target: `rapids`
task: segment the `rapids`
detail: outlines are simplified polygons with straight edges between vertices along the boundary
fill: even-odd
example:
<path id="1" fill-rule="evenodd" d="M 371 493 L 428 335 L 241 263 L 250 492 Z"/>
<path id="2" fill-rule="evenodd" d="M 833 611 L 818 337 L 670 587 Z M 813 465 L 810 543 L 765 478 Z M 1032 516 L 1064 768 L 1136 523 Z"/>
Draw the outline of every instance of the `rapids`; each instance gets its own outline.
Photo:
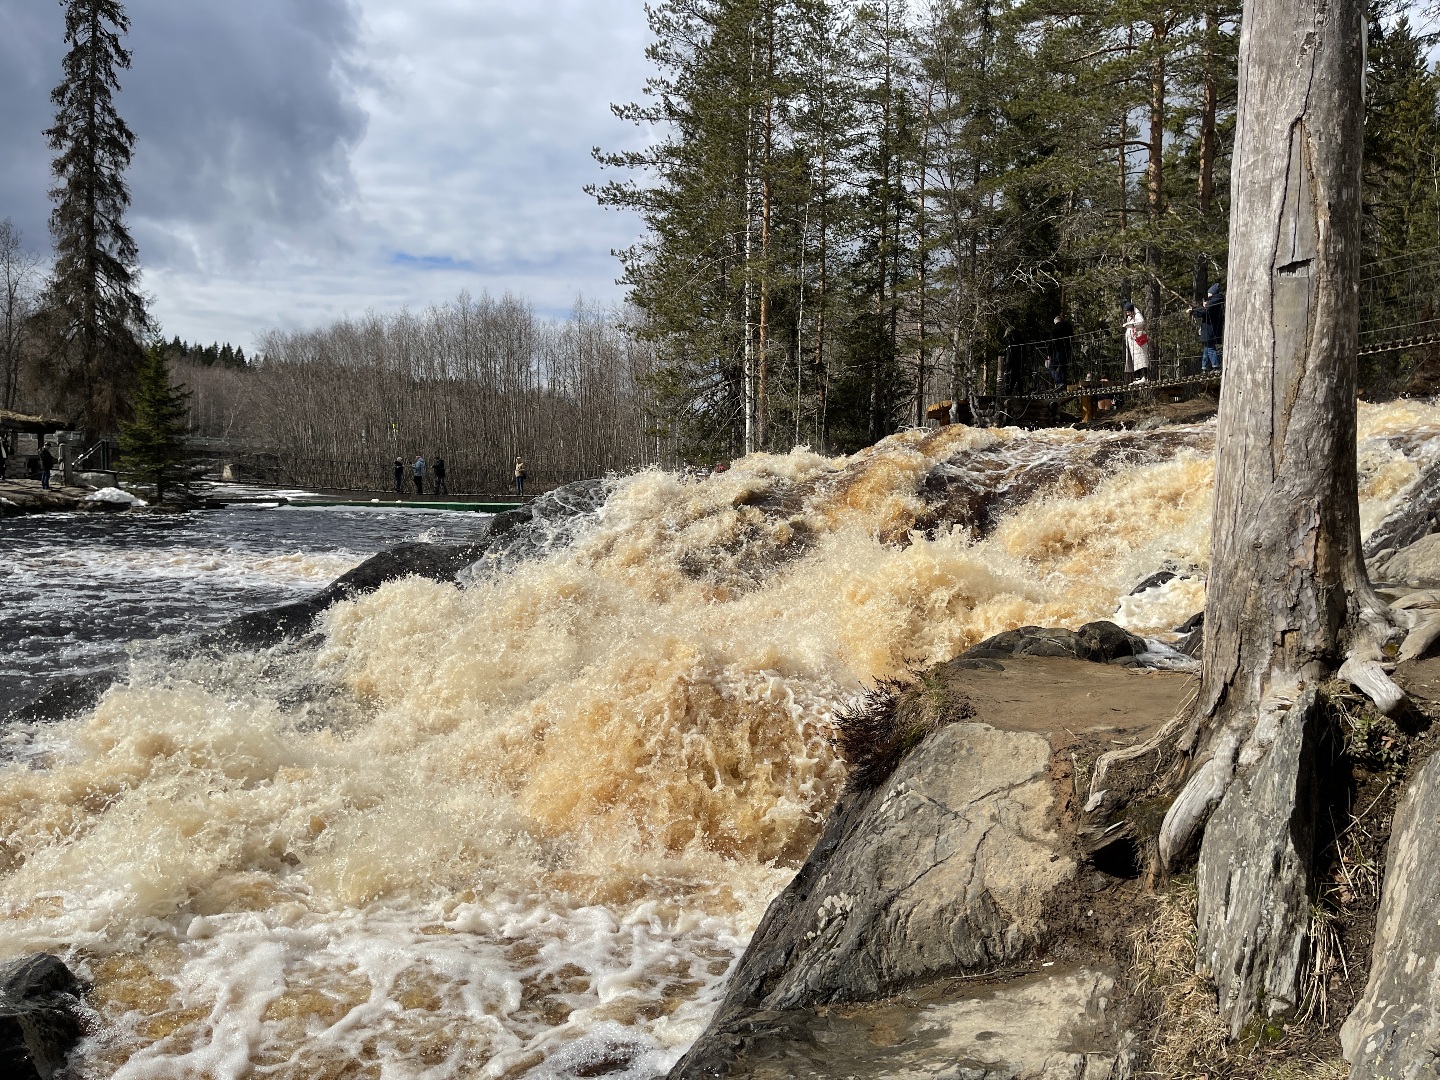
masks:
<path id="1" fill-rule="evenodd" d="M 318 645 L 179 660 L 135 655 L 128 673 L 87 716 L 5 732 L 11 762 L 0 772 L 0 957 L 54 949 L 94 983 L 95 1028 L 77 1064 L 80 1077 L 652 1077 L 663 1073 L 704 1026 L 724 978 L 766 905 L 802 861 L 845 777 L 830 740 L 832 712 L 869 682 L 949 658 L 984 636 L 1027 623 L 1071 626 L 1106 617 L 1160 640 L 1203 605 L 1215 429 L 1205 424 L 1140 433 L 952 429 L 906 432 L 849 458 L 755 454 L 703 479 L 653 470 L 610 481 L 606 504 L 548 553 L 501 567 L 477 566 L 463 589 L 409 578 L 329 611 Z M 1361 409 L 1360 467 L 1365 529 L 1375 527 L 1440 451 L 1440 408 L 1407 403 Z M 1133 586 L 1162 567 L 1177 576 L 1136 596 Z"/>

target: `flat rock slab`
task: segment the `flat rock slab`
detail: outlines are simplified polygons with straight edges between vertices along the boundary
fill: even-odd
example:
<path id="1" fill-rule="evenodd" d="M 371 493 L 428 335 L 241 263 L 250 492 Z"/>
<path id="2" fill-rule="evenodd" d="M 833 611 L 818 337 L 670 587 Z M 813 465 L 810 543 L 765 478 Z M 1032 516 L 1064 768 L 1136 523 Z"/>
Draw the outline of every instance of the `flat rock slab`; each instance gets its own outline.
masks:
<path id="1" fill-rule="evenodd" d="M 0 516 L 13 516 L 23 514 L 91 509 L 93 507 L 81 505 L 83 498 L 91 493 L 90 489 L 54 486 L 51 490 L 42 489 L 37 481 L 15 480 L 0 480 Z"/>
<path id="2" fill-rule="evenodd" d="M 989 1080 L 1110 1080 L 1127 1074 L 1124 1053 L 1098 1048 L 1116 1043 L 1110 1004 L 1115 979 L 1107 972 L 1079 968 L 1059 969 L 980 989 L 942 984 L 883 1003 L 814 1009 L 768 1016 L 765 1034 L 752 1042 L 727 1073 L 738 1080 Z"/>
<path id="3" fill-rule="evenodd" d="M 973 706 L 975 719 L 1002 730 L 1034 732 L 1048 736 L 1089 733 L 1114 729 L 1125 734 L 1148 734 L 1175 716 L 1196 684 L 1192 676 L 1166 671 L 1129 669 L 1059 657 L 1027 656 L 988 661 L 984 667 L 966 660 L 951 661 L 936 668 L 953 691 L 964 696 Z"/>

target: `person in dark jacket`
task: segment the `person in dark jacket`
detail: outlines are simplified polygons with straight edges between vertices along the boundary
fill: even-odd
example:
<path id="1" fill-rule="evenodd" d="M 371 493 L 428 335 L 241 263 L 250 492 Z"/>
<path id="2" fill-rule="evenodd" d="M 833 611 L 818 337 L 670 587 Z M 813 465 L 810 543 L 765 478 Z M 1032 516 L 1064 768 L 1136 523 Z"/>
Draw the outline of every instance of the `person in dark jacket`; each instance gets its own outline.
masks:
<path id="1" fill-rule="evenodd" d="M 52 451 L 53 443 L 47 441 L 43 446 L 40 453 L 40 480 L 42 488 L 49 491 L 51 476 L 56 460 Z"/>
<path id="2" fill-rule="evenodd" d="M 1191 309 L 1190 314 L 1200 322 L 1198 327 L 1202 348 L 1201 373 L 1211 370 L 1219 372 L 1221 368 L 1220 351 L 1223 345 L 1224 332 L 1225 300 L 1220 284 L 1216 283 L 1210 286 L 1202 306 Z"/>
<path id="3" fill-rule="evenodd" d="M 1059 389 L 1068 385 L 1068 369 L 1073 357 L 1073 325 L 1063 313 L 1055 316 L 1047 363 L 1050 377 Z"/>
<path id="4" fill-rule="evenodd" d="M 399 458 L 395 458 L 393 468 L 393 473 L 395 490 L 397 494 L 403 495 L 405 490 L 404 481 L 404 466 L 403 461 Z"/>
<path id="5" fill-rule="evenodd" d="M 434 478 L 435 495 L 448 494 L 448 487 L 446 481 L 446 466 L 443 458 L 437 451 L 432 464 L 432 470 Z"/>

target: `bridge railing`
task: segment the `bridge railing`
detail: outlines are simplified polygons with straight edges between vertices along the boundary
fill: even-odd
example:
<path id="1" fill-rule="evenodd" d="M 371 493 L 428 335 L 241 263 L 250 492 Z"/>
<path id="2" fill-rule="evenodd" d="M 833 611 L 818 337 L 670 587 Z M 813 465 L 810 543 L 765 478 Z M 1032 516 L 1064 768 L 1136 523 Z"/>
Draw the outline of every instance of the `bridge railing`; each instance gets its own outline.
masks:
<path id="1" fill-rule="evenodd" d="M 998 396 L 1025 396 L 1059 389 L 1054 366 L 1046 367 L 1047 358 L 1054 359 L 1061 351 L 1054 338 L 1012 343 L 982 366 L 982 394 Z M 1165 313 L 1146 322 L 1149 358 L 1146 376 L 1151 381 L 1168 381 L 1199 374 L 1202 354 L 1198 321 L 1185 310 Z M 1118 323 L 1070 336 L 1070 357 L 1065 374 L 1067 384 L 1096 383 L 1122 384 L 1134 377 L 1127 373 L 1125 329 Z"/>

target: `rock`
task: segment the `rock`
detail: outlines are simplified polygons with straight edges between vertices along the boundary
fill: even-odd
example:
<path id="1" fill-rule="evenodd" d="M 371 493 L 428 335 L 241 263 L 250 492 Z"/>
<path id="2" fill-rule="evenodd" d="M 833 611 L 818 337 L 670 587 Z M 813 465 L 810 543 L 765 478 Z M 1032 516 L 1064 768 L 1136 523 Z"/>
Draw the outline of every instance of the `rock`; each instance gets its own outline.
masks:
<path id="1" fill-rule="evenodd" d="M 77 1010 L 83 986 L 61 960 L 49 954 L 35 954 L 0 967 L 0 1075 L 7 1080 L 49 1080 L 61 1069 L 70 1050 L 84 1032 Z"/>
<path id="2" fill-rule="evenodd" d="M 1412 544 L 1426 535 L 1440 530 L 1440 462 L 1436 462 L 1425 470 L 1397 509 L 1374 529 L 1362 547 L 1367 558 L 1373 559 L 1386 548 L 1400 549 Z"/>
<path id="3" fill-rule="evenodd" d="M 1229 1020 L 1232 1036 L 1236 1038 L 1259 1008 L 1268 1016 L 1290 1013 L 1300 1001 L 1299 981 L 1308 939 L 1313 893 L 1312 869 L 1319 798 L 1314 779 L 1324 713 L 1313 687 L 1278 717 L 1278 730 L 1268 750 L 1246 775 L 1236 776 L 1206 826 L 1198 864 L 1197 955 L 1216 983 L 1221 1016 Z"/>
<path id="4" fill-rule="evenodd" d="M 1440 812 L 1440 755 L 1431 757 L 1407 788 L 1394 817 L 1370 973 L 1364 993 L 1340 1031 L 1345 1058 L 1352 1064 L 1351 1080 L 1422 1080 L 1440 1075 L 1440 834 L 1434 824 Z"/>
<path id="5" fill-rule="evenodd" d="M 1081 967 L 1018 978 L 976 993 L 959 994 L 927 991 L 905 995 L 905 1000 L 843 1009 L 810 1010 L 776 1015 L 728 1068 L 727 1076 L 797 1080 L 932 1078 L 941 1080 L 1120 1080 L 1130 1074 L 1130 1057 L 1113 1030 L 1114 977 L 1108 973 Z"/>
<path id="6" fill-rule="evenodd" d="M 484 540 L 471 544 L 448 545 L 413 542 L 401 544 L 372 556 L 309 599 L 242 615 L 230 621 L 221 630 L 200 639 L 199 646 L 230 645 L 246 647 L 263 647 L 305 634 L 319 615 L 334 603 L 373 592 L 386 582 L 408 576 L 418 576 L 441 582 L 455 581 L 458 574 L 483 554 L 488 544 Z"/>
<path id="7" fill-rule="evenodd" d="M 732 977 L 726 995 L 707 1032 L 670 1074 L 678 1078 L 716 1075 L 765 1027 L 757 1016 L 827 1004 L 873 1000 L 938 976 L 990 971 L 1032 950 L 1043 930 L 1042 910 L 1048 893 L 1074 875 L 1077 865 L 1054 828 L 1049 742 L 1035 733 L 1001 731 L 984 724 L 957 723 L 941 728 L 902 760 L 887 782 L 869 791 L 847 791 L 803 869 L 770 907 Z"/>
<path id="8" fill-rule="evenodd" d="M 1420 588 L 1430 588 L 1440 586 L 1440 534 L 1432 534 L 1423 537 L 1397 550 L 1383 561 L 1373 560 L 1372 576 L 1386 582 L 1401 583 Z"/>
<path id="9" fill-rule="evenodd" d="M 241 615 L 216 632 L 205 636 L 189 647 L 237 646 L 251 648 L 268 646 L 307 634 L 318 615 L 335 603 L 370 593 L 389 581 L 413 575 L 440 582 L 466 582 L 481 562 L 492 572 L 507 569 L 524 560 L 568 543 L 573 538 L 578 521 L 600 509 L 612 488 L 603 480 L 586 480 L 562 486 L 519 508 L 495 515 L 484 537 L 468 544 L 448 545 L 413 542 L 401 544 L 371 557 L 309 599 Z"/>
<path id="10" fill-rule="evenodd" d="M 1178 574 L 1173 570 L 1163 569 L 1147 577 L 1130 590 L 1129 595 L 1137 595 L 1151 589 L 1163 585 L 1176 578 Z"/>
<path id="11" fill-rule="evenodd" d="M 76 676 L 64 676 L 42 683 L 45 689 L 17 705 L 0 706 L 0 717 L 3 721 L 42 722 L 58 720 L 75 715 L 93 708 L 114 681 L 114 671 L 98 671 Z"/>
<path id="12" fill-rule="evenodd" d="M 1147 651 L 1146 641 L 1111 622 L 1098 621 L 1086 624 L 1077 631 L 1029 626 L 1002 633 L 979 643 L 960 655 L 962 659 L 1000 659 L 1023 656 L 1068 657 L 1098 663 L 1108 663 L 1124 657 L 1139 656 Z"/>

